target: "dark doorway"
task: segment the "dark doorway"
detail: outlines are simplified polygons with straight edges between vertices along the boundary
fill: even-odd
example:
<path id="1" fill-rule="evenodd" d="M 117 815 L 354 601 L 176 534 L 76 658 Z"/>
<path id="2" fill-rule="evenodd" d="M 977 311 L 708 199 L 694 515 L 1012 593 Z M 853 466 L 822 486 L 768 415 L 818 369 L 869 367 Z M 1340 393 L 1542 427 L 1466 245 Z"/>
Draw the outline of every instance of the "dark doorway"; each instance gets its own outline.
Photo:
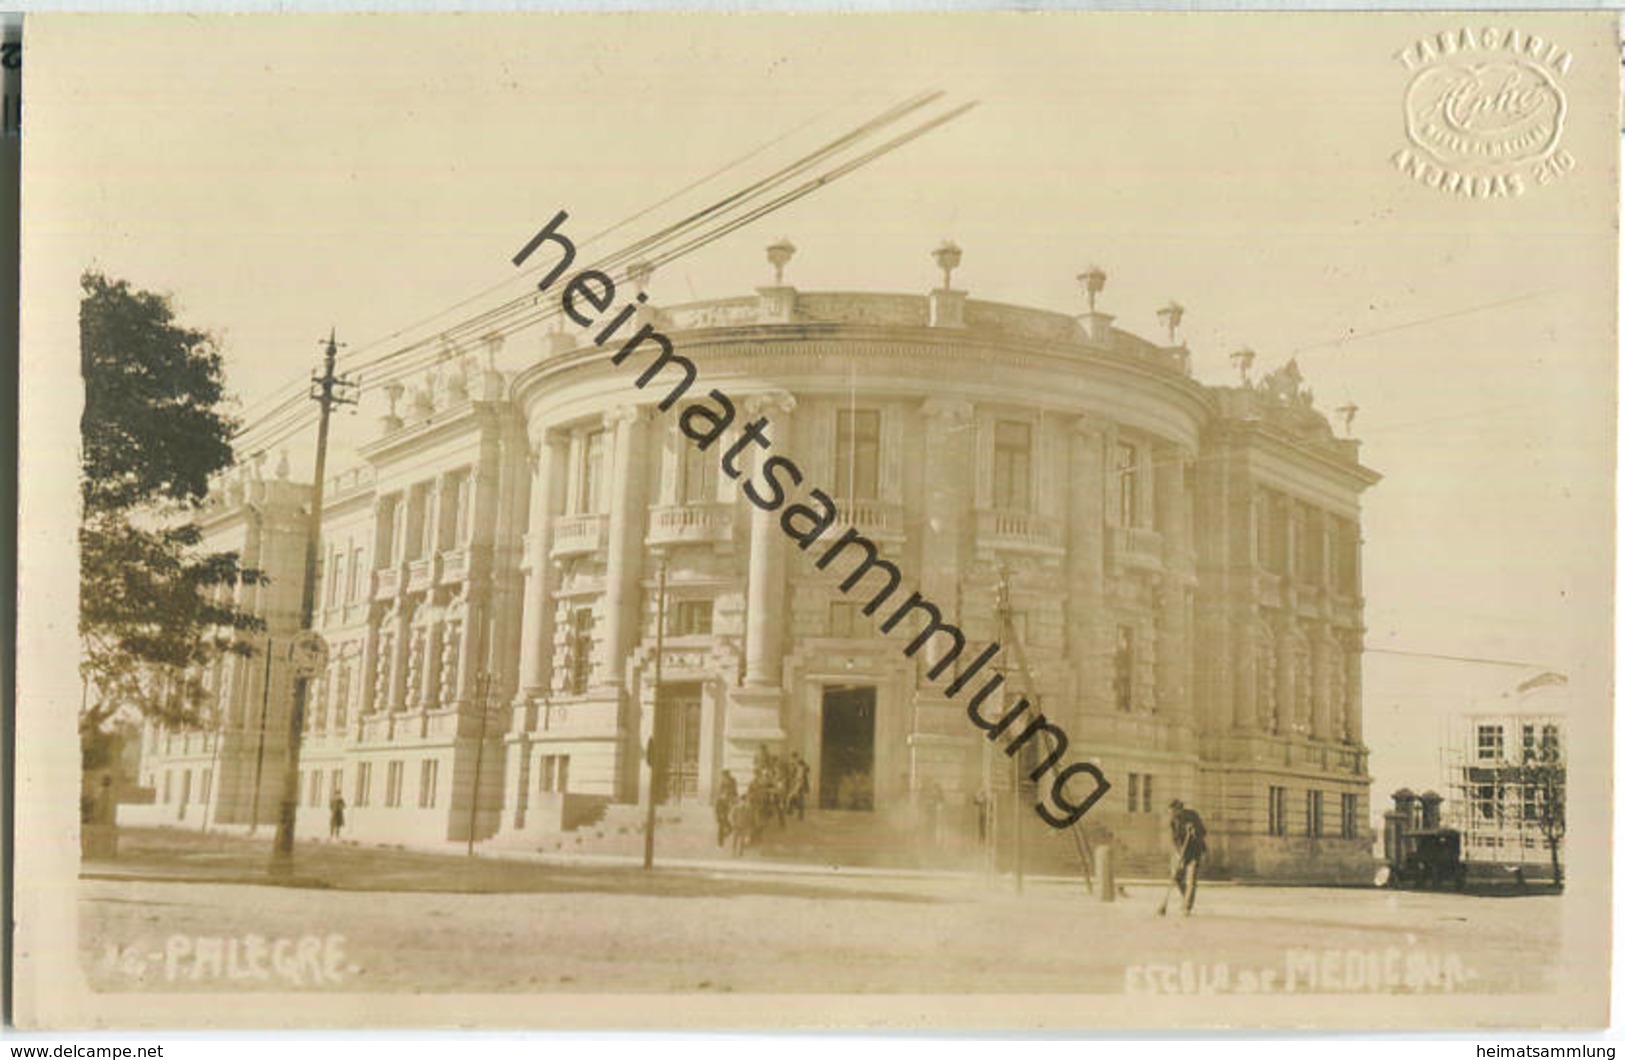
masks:
<path id="1" fill-rule="evenodd" d="M 668 802 L 697 797 L 701 735 L 701 687 L 699 682 L 661 685 L 657 695 L 658 703 L 655 724 L 655 741 L 662 751 L 664 769 L 657 795 L 658 801 Z"/>
<path id="2" fill-rule="evenodd" d="M 821 731 L 820 804 L 822 809 L 873 810 L 875 713 L 876 691 L 874 687 L 829 686 L 824 689 Z"/>

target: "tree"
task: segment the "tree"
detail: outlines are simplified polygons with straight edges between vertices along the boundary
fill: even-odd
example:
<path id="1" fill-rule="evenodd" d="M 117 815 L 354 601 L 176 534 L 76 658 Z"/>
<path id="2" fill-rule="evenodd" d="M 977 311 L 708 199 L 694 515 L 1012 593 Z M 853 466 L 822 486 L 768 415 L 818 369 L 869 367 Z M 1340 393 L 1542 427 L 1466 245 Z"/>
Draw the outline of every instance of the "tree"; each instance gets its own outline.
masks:
<path id="1" fill-rule="evenodd" d="M 1520 780 L 1529 799 L 1533 801 L 1534 821 L 1546 843 L 1551 861 L 1554 882 L 1559 888 L 1564 884 L 1559 850 L 1566 831 L 1566 767 L 1559 748 L 1555 729 L 1549 728 L 1543 735 L 1538 748 L 1526 747 L 1519 771 Z"/>
<path id="2" fill-rule="evenodd" d="M 263 628 L 263 622 L 232 604 L 230 589 L 239 584 L 258 584 L 262 576 L 240 566 L 236 553 L 203 551 L 201 528 L 187 517 L 203 503 L 211 475 L 231 465 L 233 420 L 220 408 L 225 398 L 218 345 L 209 334 L 177 325 L 169 299 L 91 271 L 81 276 L 81 361 L 85 392 L 82 432 L 80 629 L 87 693 L 79 724 L 88 750 L 110 719 L 128 709 L 174 725 L 197 721 L 208 694 L 202 680 L 204 668 L 224 654 L 250 651 L 237 634 Z"/>

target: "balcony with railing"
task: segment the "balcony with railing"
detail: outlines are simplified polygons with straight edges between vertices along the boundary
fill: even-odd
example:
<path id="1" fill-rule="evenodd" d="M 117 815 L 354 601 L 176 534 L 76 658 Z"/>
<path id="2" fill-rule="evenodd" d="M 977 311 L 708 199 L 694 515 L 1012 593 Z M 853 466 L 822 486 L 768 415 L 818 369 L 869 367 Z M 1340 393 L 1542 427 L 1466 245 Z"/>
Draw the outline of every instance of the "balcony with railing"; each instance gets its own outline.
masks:
<path id="1" fill-rule="evenodd" d="M 590 513 L 560 516 L 555 521 L 551 554 L 554 558 L 593 553 L 605 546 L 608 516 L 604 514 Z"/>
<path id="2" fill-rule="evenodd" d="M 734 508 L 732 504 L 712 502 L 677 505 L 653 508 L 649 514 L 647 544 L 654 545 L 721 542 L 732 540 L 734 521 Z"/>
<path id="3" fill-rule="evenodd" d="M 892 502 L 868 499 L 839 499 L 835 501 L 837 511 L 834 526 L 825 536 L 844 534 L 848 528 L 854 529 L 875 541 L 901 542 L 904 537 L 904 525 L 901 505 Z"/>
<path id="4" fill-rule="evenodd" d="M 1058 520 L 1033 512 L 1003 509 L 977 510 L 976 517 L 977 548 L 1050 553 L 1064 552 L 1064 535 L 1062 525 Z"/>
<path id="5" fill-rule="evenodd" d="M 470 551 L 465 547 L 443 551 L 440 555 L 440 569 L 439 580 L 441 584 L 454 584 L 468 579 L 470 568 Z"/>
<path id="6" fill-rule="evenodd" d="M 424 558 L 411 561 L 407 567 L 407 589 L 411 592 L 425 591 L 433 586 L 433 560 L 429 558 Z"/>
<path id="7" fill-rule="evenodd" d="M 1163 568 L 1163 547 L 1162 536 L 1159 532 L 1145 528 L 1117 526 L 1110 528 L 1110 563 L 1117 569 L 1138 568 L 1159 571 Z"/>
<path id="8" fill-rule="evenodd" d="M 374 597 L 383 601 L 395 598 L 400 593 L 400 572 L 398 568 L 392 566 L 375 570 L 374 575 Z"/>

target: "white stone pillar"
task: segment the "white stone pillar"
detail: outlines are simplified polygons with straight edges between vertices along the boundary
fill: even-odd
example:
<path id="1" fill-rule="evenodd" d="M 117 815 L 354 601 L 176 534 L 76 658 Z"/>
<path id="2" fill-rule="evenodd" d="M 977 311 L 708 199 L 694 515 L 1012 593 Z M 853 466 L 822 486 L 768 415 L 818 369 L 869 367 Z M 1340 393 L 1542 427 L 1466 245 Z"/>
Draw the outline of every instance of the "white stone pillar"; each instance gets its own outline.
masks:
<path id="1" fill-rule="evenodd" d="M 1316 631 L 1311 642 L 1313 681 L 1312 689 L 1313 703 L 1311 734 L 1316 740 L 1335 740 L 1339 735 L 1337 723 L 1340 719 L 1334 713 L 1335 708 L 1331 700 L 1332 685 L 1331 668 L 1340 648 L 1330 627 L 1322 624 Z"/>
<path id="2" fill-rule="evenodd" d="M 1186 463 L 1189 455 L 1180 447 L 1161 447 L 1156 451 L 1154 483 L 1156 514 L 1162 538 L 1164 571 L 1158 596 L 1156 662 L 1156 697 L 1159 711 L 1174 716 L 1187 723 L 1191 720 L 1191 693 L 1188 669 L 1189 652 L 1186 595 L 1191 578 L 1187 521 Z"/>
<path id="3" fill-rule="evenodd" d="M 777 513 L 752 505 L 746 612 L 746 687 L 753 689 L 776 689 L 782 686 L 785 599 L 784 578 L 785 537 Z M 796 405 L 791 395 L 782 393 L 752 398 L 745 403 L 748 420 L 764 416 L 770 421 L 765 434 L 772 441 L 774 452 L 782 454 L 789 450 L 791 434 L 790 415 Z M 760 482 L 760 468 L 772 453 L 756 448 L 753 456 L 751 479 Z"/>
<path id="4" fill-rule="evenodd" d="M 1116 646 L 1115 630 L 1105 602 L 1106 518 L 1108 479 L 1107 424 L 1092 416 L 1082 416 L 1071 430 L 1069 529 L 1066 575 L 1068 587 L 1066 626 L 1066 647 L 1079 683 L 1081 705 L 1084 710 L 1115 711 L 1112 688 L 1112 661 Z"/>
<path id="5" fill-rule="evenodd" d="M 965 532 L 964 519 L 971 505 L 965 468 L 969 467 L 974 408 L 970 403 L 951 399 L 930 398 L 920 406 L 924 424 L 924 466 L 921 478 L 924 488 L 924 517 L 922 530 L 920 583 L 922 594 L 942 607 L 945 614 L 956 624 L 960 621 L 958 597 Z M 923 663 L 926 672 L 939 663 L 948 645 L 945 638 L 935 637 L 926 645 Z M 937 686 L 944 687 L 952 681 L 953 669 L 938 677 Z M 961 651 L 959 666 L 974 656 L 974 651 Z"/>
<path id="6" fill-rule="evenodd" d="M 526 703 L 544 695 L 550 687 L 553 640 L 552 564 L 550 557 L 556 508 L 567 440 L 551 432 L 544 432 L 542 441 L 536 448 L 532 471 L 529 520 L 522 569 L 526 577 L 521 619 L 520 692 Z"/>
<path id="7" fill-rule="evenodd" d="M 623 690 L 626 658 L 637 637 L 637 610 L 641 596 L 643 528 L 646 522 L 642 486 L 644 471 L 642 444 L 644 432 L 638 408 L 621 405 L 604 416 L 605 428 L 613 433 L 609 478 L 611 499 L 608 519 L 603 667 L 599 671 L 603 685 Z"/>

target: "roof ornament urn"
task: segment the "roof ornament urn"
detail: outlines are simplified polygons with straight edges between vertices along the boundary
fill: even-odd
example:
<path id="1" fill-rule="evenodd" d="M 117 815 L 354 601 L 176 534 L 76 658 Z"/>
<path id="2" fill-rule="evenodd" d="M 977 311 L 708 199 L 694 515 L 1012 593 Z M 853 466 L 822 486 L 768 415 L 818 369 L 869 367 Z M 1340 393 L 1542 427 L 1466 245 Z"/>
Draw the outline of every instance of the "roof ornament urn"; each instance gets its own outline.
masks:
<path id="1" fill-rule="evenodd" d="M 1080 274 L 1077 278 L 1087 298 L 1089 313 L 1096 313 L 1096 297 L 1104 288 L 1107 278 L 1105 271 L 1096 265 L 1091 265 L 1086 271 Z"/>
<path id="2" fill-rule="evenodd" d="M 953 271 L 959 266 L 962 260 L 962 249 L 951 240 L 944 240 L 931 254 L 937 266 L 943 273 L 943 289 L 948 290 L 952 288 L 951 280 Z"/>
<path id="3" fill-rule="evenodd" d="M 1156 312 L 1159 321 L 1166 328 L 1168 335 L 1169 346 L 1178 345 L 1176 334 L 1182 320 L 1185 308 L 1175 301 L 1171 300 Z"/>
<path id="4" fill-rule="evenodd" d="M 781 238 L 766 248 L 767 259 L 775 271 L 775 286 L 783 286 L 783 270 L 793 258 L 797 249 L 788 238 Z"/>
<path id="5" fill-rule="evenodd" d="M 1250 372 L 1256 357 L 1255 351 L 1248 347 L 1244 347 L 1232 352 L 1228 357 L 1237 370 L 1243 385 L 1250 385 Z"/>

